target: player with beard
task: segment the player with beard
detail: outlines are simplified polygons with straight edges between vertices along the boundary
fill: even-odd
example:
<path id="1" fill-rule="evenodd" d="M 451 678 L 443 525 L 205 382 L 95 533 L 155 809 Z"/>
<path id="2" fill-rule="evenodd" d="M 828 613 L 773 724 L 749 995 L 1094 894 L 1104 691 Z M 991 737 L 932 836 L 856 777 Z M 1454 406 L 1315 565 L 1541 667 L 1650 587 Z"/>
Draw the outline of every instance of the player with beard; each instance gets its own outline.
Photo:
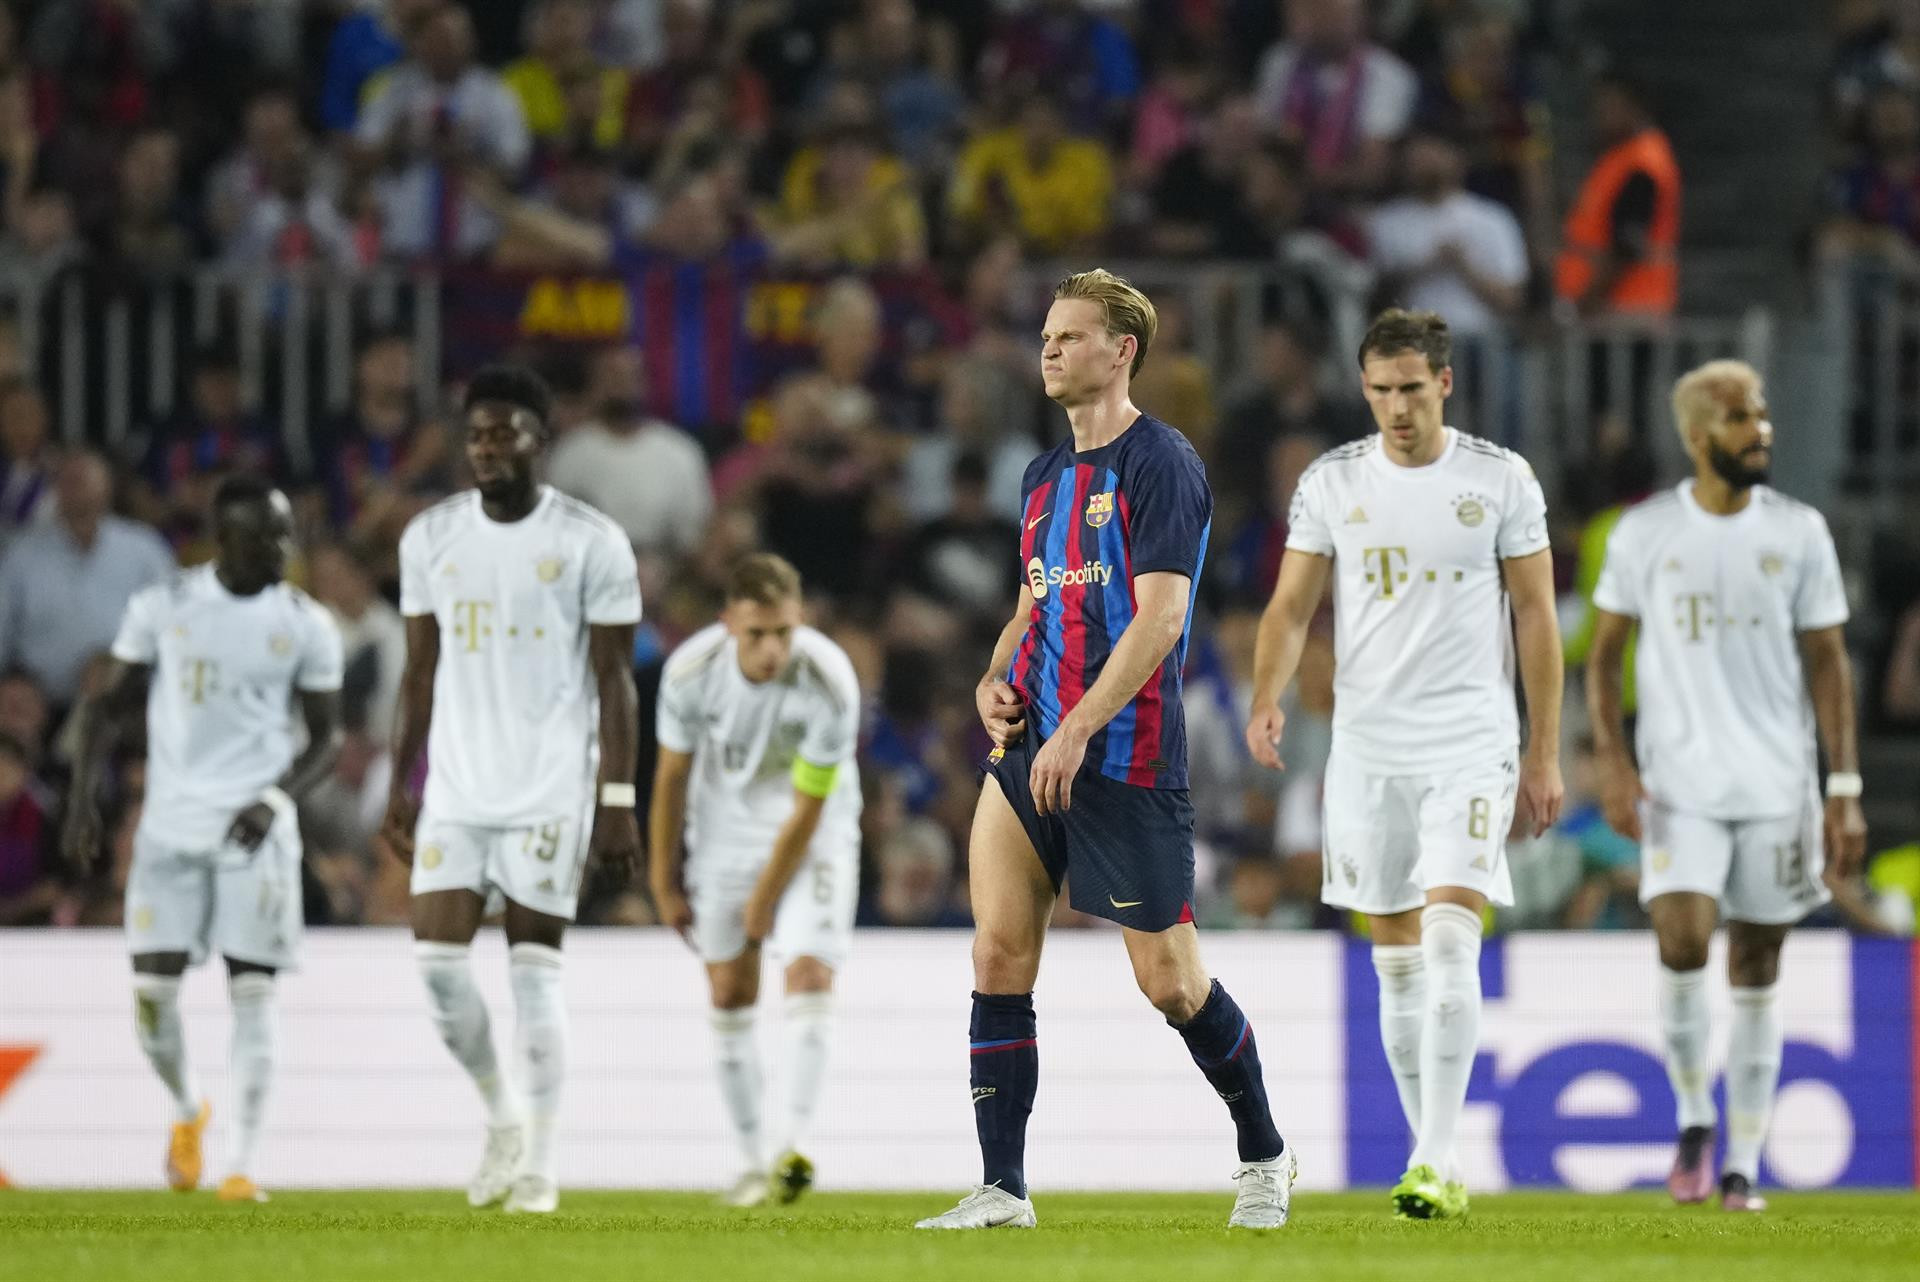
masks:
<path id="1" fill-rule="evenodd" d="M 1719 1188 L 1725 1210 L 1760 1211 L 1766 1202 L 1753 1192 L 1782 1058 L 1783 1032 L 1775 988 L 1782 944 L 1790 927 L 1830 897 L 1821 877 L 1828 853 L 1842 876 L 1865 854 L 1852 682 L 1843 633 L 1848 611 L 1835 546 L 1821 514 L 1768 488 L 1773 434 L 1759 375 L 1745 363 L 1721 359 L 1686 373 L 1672 392 L 1675 421 L 1696 472 L 1692 479 L 1627 511 L 1612 533 L 1594 599 L 1599 611 L 1587 683 L 1593 731 L 1605 769 L 1604 811 L 1614 829 L 1642 842 L 1642 892 L 1659 942 L 1661 1019 L 1681 1138 L 1667 1188 L 1679 1203 L 1705 1202 L 1714 1188 L 1714 1132 L 1705 977 L 1710 938 L 1722 913 L 1728 920 L 1728 967 L 1733 1009 L 1726 1072 L 1727 1150 Z M 1637 624 L 1640 701 L 1635 750 L 1630 752 L 1622 730 L 1622 654 Z M 1829 760 L 1824 806 L 1818 792 L 1815 725 Z"/>

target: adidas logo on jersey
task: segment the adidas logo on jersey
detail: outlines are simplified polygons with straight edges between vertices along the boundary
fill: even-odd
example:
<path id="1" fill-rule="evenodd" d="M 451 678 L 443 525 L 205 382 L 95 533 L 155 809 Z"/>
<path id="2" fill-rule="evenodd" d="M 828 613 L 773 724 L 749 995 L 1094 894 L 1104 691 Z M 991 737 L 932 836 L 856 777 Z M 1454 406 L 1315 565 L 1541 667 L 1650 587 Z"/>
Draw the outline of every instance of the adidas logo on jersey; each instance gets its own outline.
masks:
<path id="1" fill-rule="evenodd" d="M 1363 507 L 1357 506 L 1347 516 L 1346 524 L 1362 524 L 1368 522 L 1368 517 Z"/>

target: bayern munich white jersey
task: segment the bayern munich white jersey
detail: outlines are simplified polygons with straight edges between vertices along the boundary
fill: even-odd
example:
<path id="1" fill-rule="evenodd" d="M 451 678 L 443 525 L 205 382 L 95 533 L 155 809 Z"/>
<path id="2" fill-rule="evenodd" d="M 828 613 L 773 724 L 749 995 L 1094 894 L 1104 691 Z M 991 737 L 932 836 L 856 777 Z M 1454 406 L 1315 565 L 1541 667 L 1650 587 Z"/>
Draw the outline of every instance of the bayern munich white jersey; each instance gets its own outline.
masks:
<path id="1" fill-rule="evenodd" d="M 657 737 L 661 747 L 694 756 L 688 807 L 687 845 L 692 858 L 764 859 L 794 805 L 793 763 L 796 757 L 812 765 L 839 768 L 815 838 L 857 842 L 862 797 L 854 758 L 860 719 L 860 695 L 852 663 L 838 645 L 813 627 L 796 628 L 790 661 L 777 676 L 761 684 L 750 683 L 740 671 L 736 642 L 720 623 L 695 633 L 675 651 L 664 669 L 658 702 Z"/>
<path id="2" fill-rule="evenodd" d="M 341 635 L 326 610 L 296 588 L 281 582 L 248 597 L 231 594 L 208 565 L 181 572 L 168 582 L 146 588 L 132 596 L 111 649 L 116 660 L 152 667 L 147 706 L 148 774 L 139 834 L 153 847 L 186 852 L 213 851 L 221 845 L 236 815 L 285 775 L 304 740 L 304 722 L 296 712 L 294 692 L 337 692 L 344 676 Z"/>
<path id="3" fill-rule="evenodd" d="M 1815 782 L 1815 722 L 1799 649 L 1799 633 L 1842 625 L 1849 617 L 1844 585 L 1832 537 L 1822 514 L 1765 486 L 1754 487 L 1746 507 L 1728 517 L 1708 513 L 1696 502 L 1690 480 L 1625 512 L 1612 532 L 1593 600 L 1599 608 L 1639 620 L 1636 677 L 1638 693 L 1637 751 L 1643 784 L 1655 801 L 1672 810 L 1727 820 L 1786 816 L 1801 811 Z"/>
<path id="4" fill-rule="evenodd" d="M 1327 452 L 1304 472 L 1292 501 L 1286 547 L 1333 558 L 1336 657 L 1334 734 L 1337 752 L 1379 774 L 1415 774 L 1510 757 L 1518 748 L 1519 728 L 1514 694 L 1511 619 L 1500 563 L 1548 548 L 1545 499 L 1529 466 L 1514 452 L 1449 427 L 1439 458 L 1424 467 L 1401 467 L 1385 457 L 1379 434 Z"/>
<path id="5" fill-rule="evenodd" d="M 485 516 L 478 491 L 465 491 L 416 516 L 408 525 L 400 542 L 401 612 L 408 617 L 434 615 L 440 628 L 423 809 L 440 820 L 483 826 L 518 827 L 581 815 L 595 786 L 598 766 L 598 693 L 589 665 L 589 627 L 637 623 L 641 610 L 635 559 L 625 535 L 609 517 L 544 485 L 530 515 L 504 524 Z"/>

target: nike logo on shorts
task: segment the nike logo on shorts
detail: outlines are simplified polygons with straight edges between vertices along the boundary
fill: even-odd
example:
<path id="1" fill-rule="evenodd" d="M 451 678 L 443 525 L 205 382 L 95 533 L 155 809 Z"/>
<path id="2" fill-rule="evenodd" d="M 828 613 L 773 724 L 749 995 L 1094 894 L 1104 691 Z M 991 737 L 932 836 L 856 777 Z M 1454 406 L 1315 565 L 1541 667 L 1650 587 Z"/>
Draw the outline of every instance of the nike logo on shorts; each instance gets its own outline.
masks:
<path id="1" fill-rule="evenodd" d="M 1111 906 L 1117 909 L 1123 909 L 1141 905 L 1145 901 L 1118 901 L 1109 893 L 1109 899 Z"/>

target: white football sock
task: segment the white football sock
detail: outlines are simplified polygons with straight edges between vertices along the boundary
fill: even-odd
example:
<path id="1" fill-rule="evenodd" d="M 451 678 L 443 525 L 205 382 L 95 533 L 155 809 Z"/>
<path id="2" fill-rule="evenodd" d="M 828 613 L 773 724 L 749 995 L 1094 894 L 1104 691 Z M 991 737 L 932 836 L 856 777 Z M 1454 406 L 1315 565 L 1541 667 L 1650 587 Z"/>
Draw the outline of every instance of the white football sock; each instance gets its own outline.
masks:
<path id="1" fill-rule="evenodd" d="M 1751 1181 L 1758 1182 L 1760 1154 L 1767 1132 L 1783 1054 L 1784 1031 L 1779 1012 L 1776 986 L 1731 989 L 1733 1007 L 1726 1077 L 1728 1139 L 1725 1171 L 1746 1176 Z"/>
<path id="2" fill-rule="evenodd" d="M 230 1040 L 230 1066 L 231 1128 L 228 1134 L 228 1173 L 251 1177 L 272 1081 L 276 1047 L 276 977 L 265 973 L 249 972 L 231 977 L 229 984 L 232 1025 Z"/>
<path id="3" fill-rule="evenodd" d="M 498 1064 L 486 1005 L 472 977 L 469 945 L 419 941 L 414 946 L 418 968 L 425 983 L 433 1018 L 444 1043 L 472 1079 L 486 1107 L 490 1126 L 515 1125 L 522 1119 L 519 1103 Z"/>
<path id="4" fill-rule="evenodd" d="M 715 1036 L 716 1067 L 724 1101 L 734 1126 L 748 1170 L 761 1171 L 766 1164 L 762 1139 L 762 1073 L 755 1031 L 755 1008 L 748 1007 L 732 1010 L 712 1009 L 709 1020 Z"/>
<path id="5" fill-rule="evenodd" d="M 1677 971 L 1660 965 L 1660 1013 L 1666 1052 L 1666 1070 L 1677 1104 L 1678 1128 L 1712 1127 L 1717 1120 L 1711 1096 L 1711 1075 L 1708 1060 L 1710 1021 L 1704 968 L 1687 971 Z"/>
<path id="6" fill-rule="evenodd" d="M 1482 929 L 1479 915 L 1459 904 L 1435 903 L 1422 910 L 1421 948 L 1427 976 L 1426 1016 L 1420 1041 L 1421 1121 L 1409 1166 L 1429 1164 L 1445 1178 L 1454 1178 L 1455 1135 L 1477 1047 L 1482 1000 L 1478 968 Z"/>
<path id="7" fill-rule="evenodd" d="M 517 1066 L 527 1101 L 528 1131 L 523 1170 L 557 1181 L 557 1159 L 554 1140 L 559 1118 L 568 1046 L 568 1023 L 564 989 L 564 957 L 558 948 L 522 941 L 511 946 L 509 972 L 516 1005 L 516 1038 Z"/>
<path id="8" fill-rule="evenodd" d="M 1379 1020 L 1382 1042 L 1409 1129 L 1417 1134 L 1420 1124 L 1421 1093 L 1420 1052 L 1422 1031 L 1426 1013 L 1426 976 L 1423 950 L 1419 945 L 1374 945 L 1372 959 L 1379 983 Z"/>
<path id="9" fill-rule="evenodd" d="M 786 998 L 783 1029 L 782 1064 L 785 1083 L 785 1127 L 780 1152 L 800 1149 L 816 1108 L 824 1076 L 833 1001 L 830 991 L 791 993 Z"/>
<path id="10" fill-rule="evenodd" d="M 193 1121 L 199 1115 L 200 1103 L 188 1065 L 183 1030 L 178 1007 L 181 977 L 136 973 L 133 980 L 136 1008 L 136 1026 L 140 1045 L 173 1102 L 178 1122 Z"/>

